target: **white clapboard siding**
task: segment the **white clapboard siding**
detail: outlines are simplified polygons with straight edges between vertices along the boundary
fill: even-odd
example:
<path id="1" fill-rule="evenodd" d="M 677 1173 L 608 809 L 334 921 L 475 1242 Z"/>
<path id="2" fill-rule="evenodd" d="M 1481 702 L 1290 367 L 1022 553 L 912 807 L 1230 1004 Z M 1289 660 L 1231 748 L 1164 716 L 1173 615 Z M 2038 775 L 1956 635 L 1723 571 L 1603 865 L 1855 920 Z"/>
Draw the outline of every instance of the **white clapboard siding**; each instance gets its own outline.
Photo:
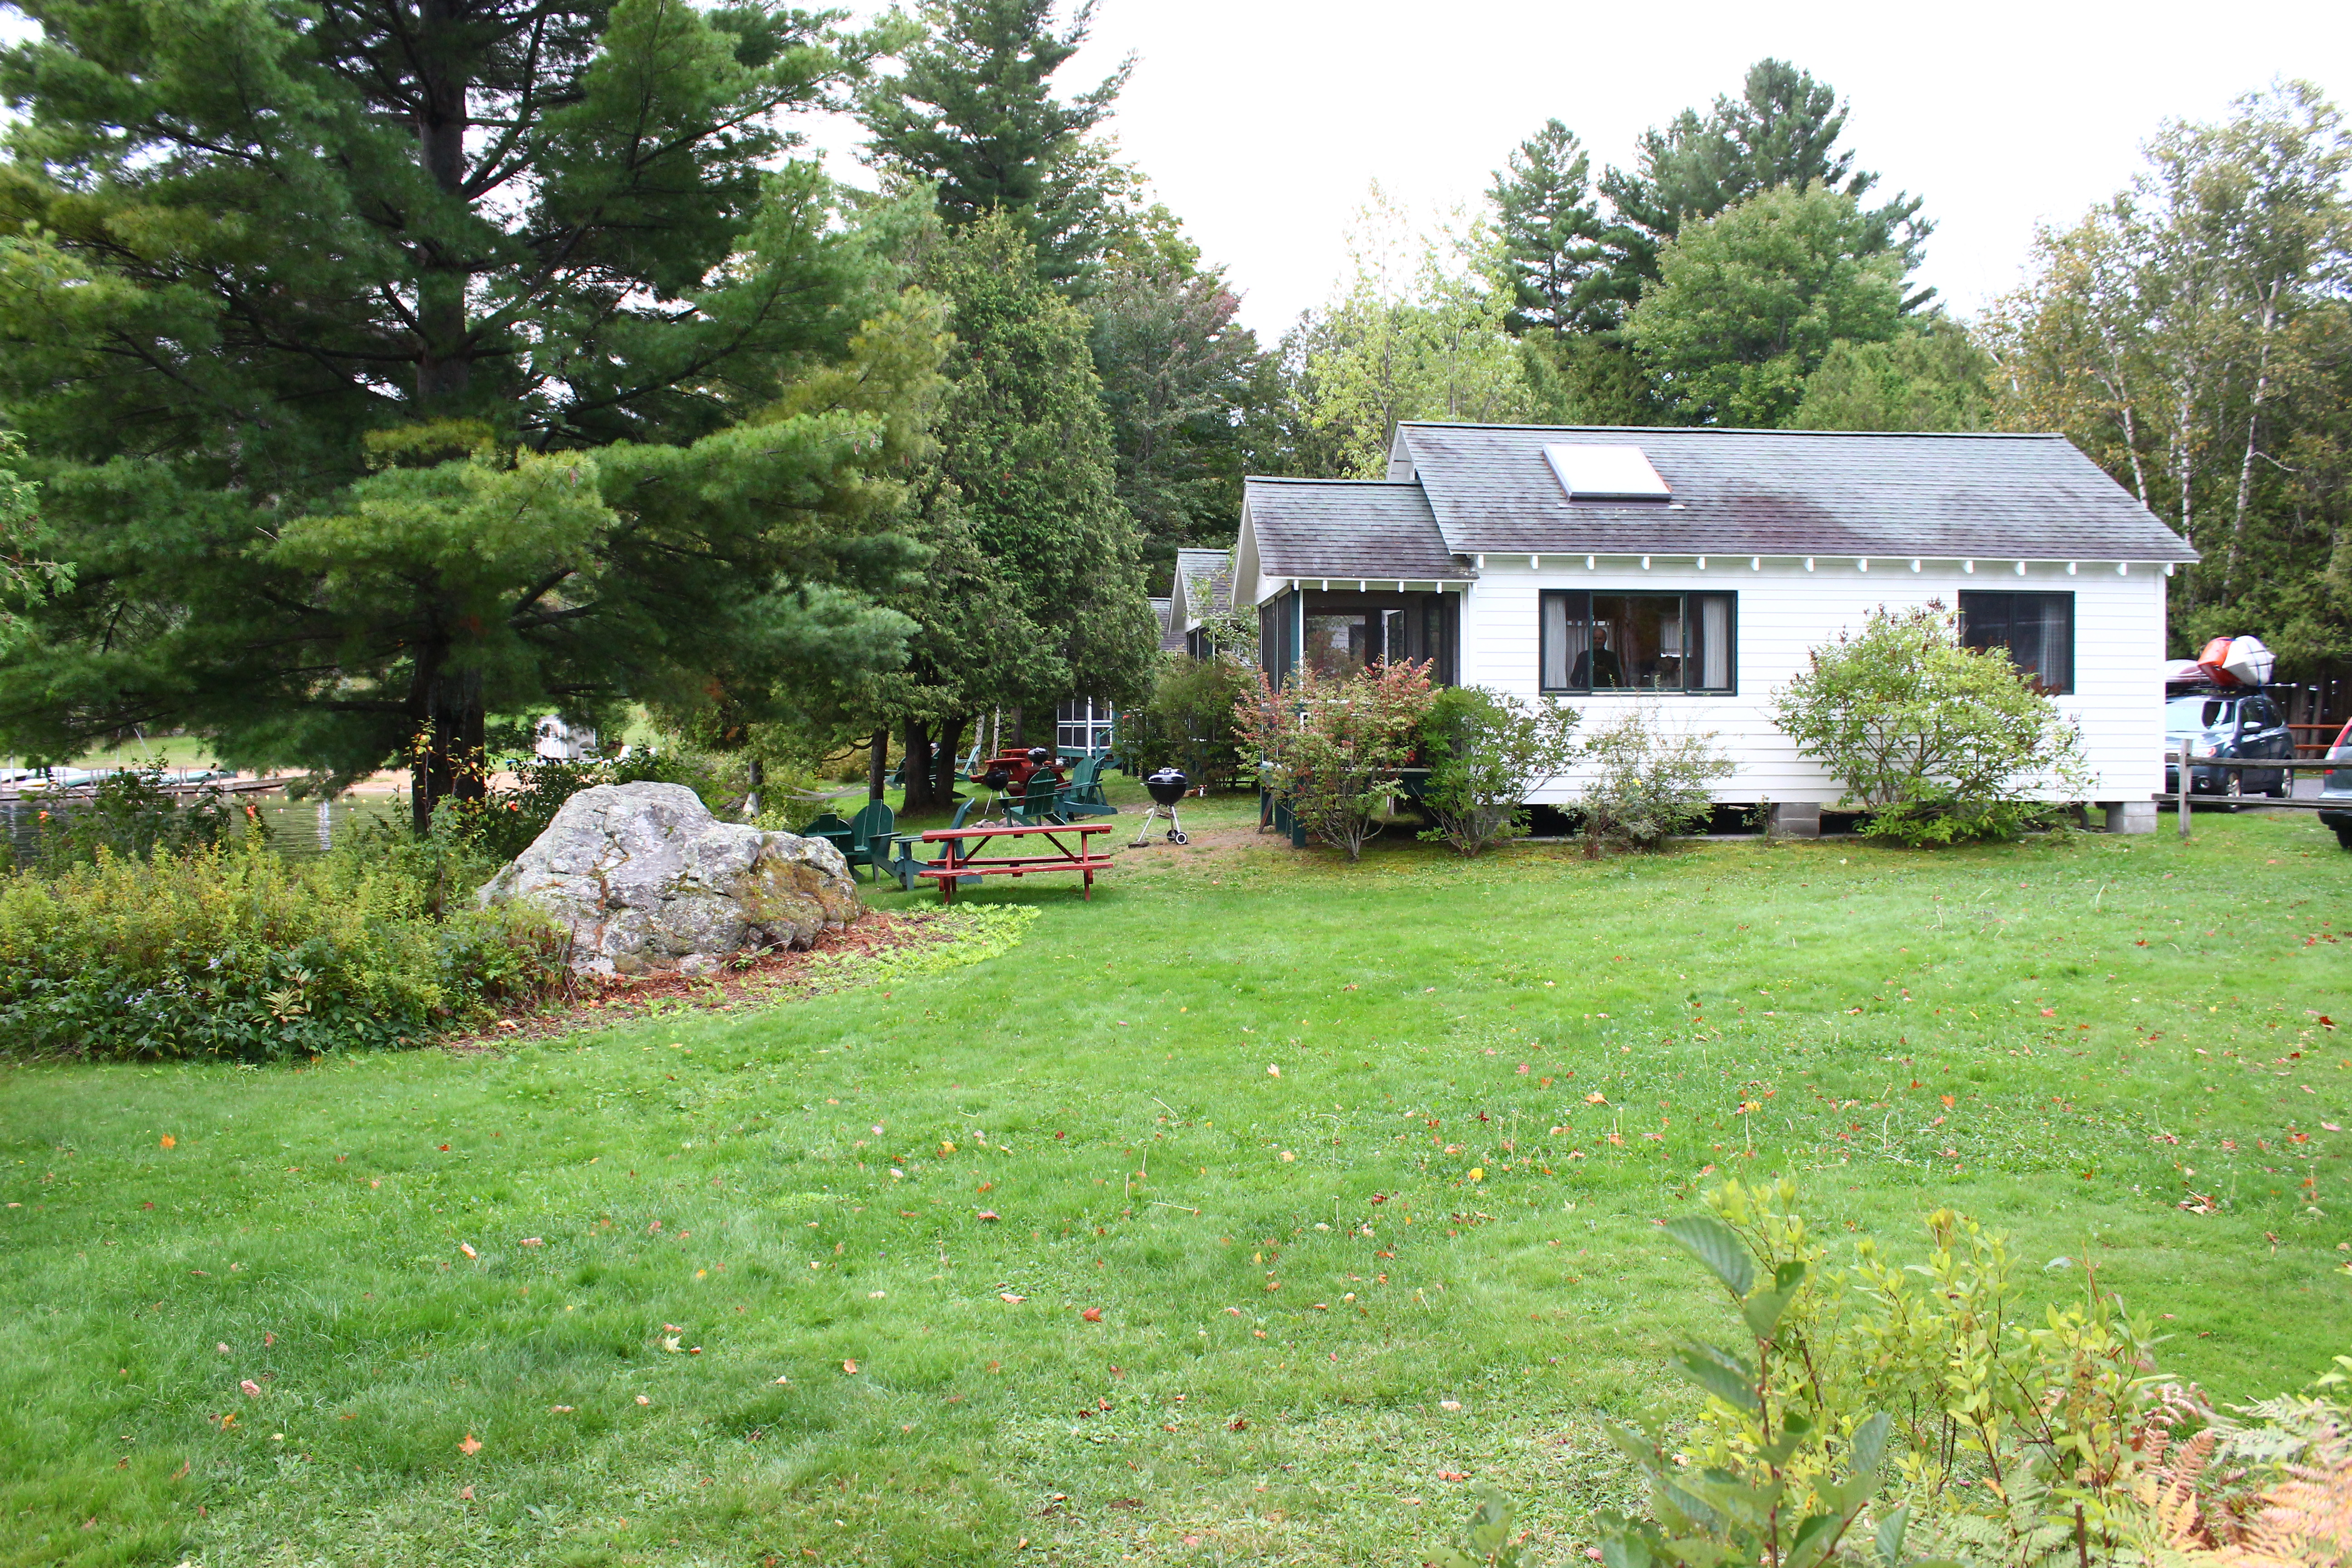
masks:
<path id="1" fill-rule="evenodd" d="M 1801 560 L 1709 559 L 1704 571 L 1694 561 L 1620 557 L 1544 557 L 1531 569 L 1526 558 L 1487 555 L 1462 605 L 1461 682 L 1535 696 L 1538 686 L 1538 595 L 1541 590 L 1737 592 L 1737 694 L 1727 696 L 1612 693 L 1563 698 L 1585 715 L 1585 731 L 1633 704 L 1654 702 L 1665 722 L 1713 732 L 1738 769 L 1716 789 L 1720 801 L 1835 804 L 1843 790 L 1838 781 L 1816 763 L 1801 756 L 1771 718 L 1771 692 L 1805 667 L 1810 650 L 1861 627 L 1874 607 L 1916 605 L 1936 598 L 1951 606 L 1961 590 L 2069 592 L 2074 595 L 2074 691 L 2057 700 L 2077 722 L 2095 780 L 2086 791 L 2048 791 L 2049 795 L 2100 801 L 2146 800 L 2162 788 L 2164 581 L 2162 567 L 2137 563 L 2120 574 L 2114 563 L 2031 563 L 2021 577 L 2013 562 L 1979 561 L 1972 575 L 1957 562 L 1872 561 L 1865 572 L 1852 559 L 1816 558 L 1811 572 Z M 1584 776 L 1580 771 L 1553 781 L 1531 799 L 1558 805 L 1572 799 Z"/>

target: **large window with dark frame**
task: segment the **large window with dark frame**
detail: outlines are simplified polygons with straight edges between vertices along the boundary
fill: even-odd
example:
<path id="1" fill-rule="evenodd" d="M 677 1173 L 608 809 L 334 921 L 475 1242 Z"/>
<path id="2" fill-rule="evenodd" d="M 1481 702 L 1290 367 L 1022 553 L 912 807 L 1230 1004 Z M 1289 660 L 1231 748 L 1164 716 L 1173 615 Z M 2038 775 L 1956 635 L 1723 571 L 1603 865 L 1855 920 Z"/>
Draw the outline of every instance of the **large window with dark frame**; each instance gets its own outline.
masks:
<path id="1" fill-rule="evenodd" d="M 1613 689 L 1727 693 L 1736 689 L 1737 594 L 1696 593 L 1549 591 L 1539 595 L 1539 685 L 1545 692 L 1581 693 Z"/>
<path id="2" fill-rule="evenodd" d="M 2037 689 L 2047 694 L 2069 694 L 2074 689 L 2074 594 L 2065 592 L 1962 592 L 1958 596 L 1962 643 L 1975 649 L 2004 648 L 2014 664 L 2032 678 Z"/>

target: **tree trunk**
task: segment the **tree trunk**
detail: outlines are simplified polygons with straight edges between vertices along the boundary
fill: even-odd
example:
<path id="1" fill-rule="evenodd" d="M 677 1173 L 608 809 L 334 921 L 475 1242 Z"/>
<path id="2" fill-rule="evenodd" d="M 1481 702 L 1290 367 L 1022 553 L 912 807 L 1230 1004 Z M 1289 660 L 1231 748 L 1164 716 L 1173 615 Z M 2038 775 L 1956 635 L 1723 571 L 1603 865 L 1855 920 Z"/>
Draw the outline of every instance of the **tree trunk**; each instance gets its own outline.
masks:
<path id="1" fill-rule="evenodd" d="M 746 757 L 747 794 L 742 812 L 747 821 L 756 820 L 761 808 L 761 792 L 764 782 L 764 770 L 761 759 L 755 753 Z"/>
<path id="2" fill-rule="evenodd" d="M 1017 749 L 1026 745 L 1024 725 L 1024 709 L 1017 705 L 1004 710 L 1005 718 L 1009 724 L 1011 737 L 1009 745 Z M 1000 733 L 1000 750 L 1003 743 L 1003 737 Z"/>
<path id="3" fill-rule="evenodd" d="M 464 142 L 469 121 L 468 82 L 445 61 L 465 58 L 458 37 L 468 25 L 462 0 L 423 0 L 418 24 L 422 43 L 416 127 L 421 167 L 440 192 L 454 197 L 461 195 L 466 170 Z M 467 336 L 466 261 L 438 237 L 428 232 L 412 239 L 420 268 L 417 308 L 417 398 L 421 406 L 463 395 L 470 382 L 471 346 Z"/>
<path id="4" fill-rule="evenodd" d="M 434 807 L 445 799 L 478 803 L 487 798 L 486 708 L 480 670 L 449 668 L 446 643 L 420 651 L 417 673 L 412 683 L 412 718 L 420 721 L 412 742 L 412 826 L 420 835 L 429 830 Z"/>
<path id="5" fill-rule="evenodd" d="M 2222 587 L 2225 599 L 2235 591 L 2236 580 L 2243 564 L 2245 528 L 2251 503 L 2252 479 L 2258 452 L 2261 422 L 2268 389 L 2271 339 L 2277 321 L 2279 293 L 2284 282 L 2274 279 L 2264 300 L 2261 323 L 2256 374 L 2246 421 L 2246 432 L 2235 497 L 2235 502 Z"/>
<path id="6" fill-rule="evenodd" d="M 929 728 L 922 721 L 910 719 L 904 723 L 902 768 L 903 792 L 900 815 L 910 816 L 931 811 L 936 805 L 932 794 L 933 770 Z"/>
<path id="7" fill-rule="evenodd" d="M 958 716 L 943 721 L 937 749 L 933 757 L 935 773 L 934 796 L 936 808 L 943 810 L 953 805 L 957 797 L 958 768 L 966 721 Z"/>
<path id="8" fill-rule="evenodd" d="M 885 797 L 887 769 L 888 732 L 887 729 L 877 729 L 871 739 L 868 776 L 870 801 L 880 801 Z"/>

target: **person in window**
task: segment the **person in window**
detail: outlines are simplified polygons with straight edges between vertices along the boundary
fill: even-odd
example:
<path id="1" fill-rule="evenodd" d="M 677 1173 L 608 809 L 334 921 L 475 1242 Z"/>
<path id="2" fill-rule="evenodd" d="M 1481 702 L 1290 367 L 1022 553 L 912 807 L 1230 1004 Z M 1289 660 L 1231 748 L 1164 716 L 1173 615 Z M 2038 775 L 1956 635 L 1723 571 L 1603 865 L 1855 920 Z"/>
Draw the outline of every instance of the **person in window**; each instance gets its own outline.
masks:
<path id="1" fill-rule="evenodd" d="M 1617 655 L 1609 646 L 1609 628 L 1605 623 L 1596 622 L 1591 629 L 1592 646 L 1589 651 L 1579 652 L 1575 659 L 1570 684 L 1574 689 L 1593 689 L 1619 688 L 1623 685 L 1622 670 Z"/>

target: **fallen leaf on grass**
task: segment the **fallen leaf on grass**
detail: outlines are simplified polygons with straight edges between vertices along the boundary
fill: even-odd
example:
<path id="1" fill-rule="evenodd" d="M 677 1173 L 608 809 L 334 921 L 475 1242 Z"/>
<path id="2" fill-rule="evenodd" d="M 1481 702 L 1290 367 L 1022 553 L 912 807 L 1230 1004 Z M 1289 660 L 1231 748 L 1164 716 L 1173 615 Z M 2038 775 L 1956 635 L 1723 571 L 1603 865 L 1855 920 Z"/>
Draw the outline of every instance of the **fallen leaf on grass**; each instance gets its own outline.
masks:
<path id="1" fill-rule="evenodd" d="M 1025 1296 L 1009 1292 L 1000 1292 L 1001 1300 L 1008 1304 L 1020 1304 L 1025 1301 Z"/>
<path id="2" fill-rule="evenodd" d="M 474 1489 L 470 1486 L 462 1487 L 458 1495 L 460 1500 L 469 1501 L 475 1500 Z"/>
<path id="3" fill-rule="evenodd" d="M 856 1363 L 853 1360 L 845 1360 L 842 1363 L 842 1370 L 846 1374 L 856 1374 L 859 1369 Z"/>
<path id="4" fill-rule="evenodd" d="M 460 1251 L 470 1259 L 478 1259 L 478 1253 L 472 1247 L 470 1244 L 460 1243 Z"/>
<path id="5" fill-rule="evenodd" d="M 248 1397 L 258 1398 L 263 1391 L 257 1383 L 250 1379 L 241 1380 L 239 1386 Z"/>
<path id="6" fill-rule="evenodd" d="M 176 1139 L 173 1135 L 165 1134 L 159 1139 L 159 1146 L 166 1151 L 174 1148 L 176 1144 Z"/>
<path id="7" fill-rule="evenodd" d="M 1229 1424 L 1228 1429 L 1232 1431 L 1243 1431 L 1248 1428 L 1249 1423 L 1245 1417 L 1237 1415 Z"/>
<path id="8" fill-rule="evenodd" d="M 989 1210 L 979 1211 L 977 1217 L 981 1222 L 995 1222 L 1000 1220 L 1001 1216 L 996 1211 Z"/>
<path id="9" fill-rule="evenodd" d="M 458 1446 L 462 1453 L 469 1457 L 480 1451 L 483 1446 L 474 1435 L 469 1432 L 463 1438 Z"/>
<path id="10" fill-rule="evenodd" d="M 1586 1103 L 1598 1105 L 1606 1103 L 1605 1095 L 1601 1091 L 1596 1090 L 1589 1093 L 1585 1098 Z"/>
<path id="11" fill-rule="evenodd" d="M 1089 1307 L 1083 1310 L 1081 1315 L 1084 1321 L 1090 1322 L 1099 1322 L 1102 1319 L 1102 1310 L 1097 1307 Z"/>
<path id="12" fill-rule="evenodd" d="M 1443 1470 L 1438 1473 L 1438 1479 L 1444 1481 L 1453 1482 L 1460 1482 L 1465 1481 L 1469 1478 L 1465 1472 L 1448 1470 Z"/>
<path id="13" fill-rule="evenodd" d="M 637 1394 L 635 1402 L 641 1406 L 648 1406 L 651 1403 L 650 1398 L 643 1394 Z"/>
<path id="14" fill-rule="evenodd" d="M 538 1247 L 544 1245 L 543 1238 L 535 1237 L 521 1239 L 519 1245 L 528 1247 Z"/>

